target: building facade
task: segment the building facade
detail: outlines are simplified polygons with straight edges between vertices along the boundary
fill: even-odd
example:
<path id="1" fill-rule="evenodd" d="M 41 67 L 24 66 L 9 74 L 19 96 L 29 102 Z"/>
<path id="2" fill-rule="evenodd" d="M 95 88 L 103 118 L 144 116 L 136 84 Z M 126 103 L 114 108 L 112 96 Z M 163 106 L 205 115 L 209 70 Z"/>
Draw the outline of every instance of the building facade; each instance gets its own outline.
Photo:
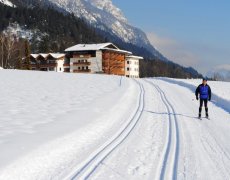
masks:
<path id="1" fill-rule="evenodd" d="M 125 60 L 127 55 L 131 55 L 132 53 L 128 51 L 121 50 L 117 47 L 111 43 L 104 43 L 100 44 L 79 44 L 75 46 L 69 48 L 65 50 L 66 54 L 67 62 L 69 59 L 70 68 L 70 72 L 77 73 L 102 73 L 109 74 L 125 76 Z"/>
<path id="2" fill-rule="evenodd" d="M 41 53 L 39 54 L 31 54 L 30 56 L 31 68 L 32 70 L 45 71 L 51 71 L 60 72 L 64 72 L 64 66 L 65 54 L 56 53 L 52 53 L 46 54 Z"/>
<path id="3" fill-rule="evenodd" d="M 30 58 L 32 70 L 49 71 L 63 72 L 78 73 L 102 73 L 107 74 L 124 76 L 132 78 L 139 78 L 139 60 L 144 58 L 137 56 L 133 56 L 131 52 L 119 49 L 118 47 L 111 43 L 103 43 L 99 44 L 80 44 L 70 47 L 65 50 L 66 54 L 55 53 L 43 54 L 42 53 L 38 54 L 31 54 Z"/>
<path id="4" fill-rule="evenodd" d="M 139 66 L 139 61 L 143 59 L 143 57 L 130 55 L 128 56 L 126 56 L 126 60 L 125 64 L 126 62 L 125 75 L 126 77 L 135 78 L 139 78 L 139 70 L 140 64 Z"/>

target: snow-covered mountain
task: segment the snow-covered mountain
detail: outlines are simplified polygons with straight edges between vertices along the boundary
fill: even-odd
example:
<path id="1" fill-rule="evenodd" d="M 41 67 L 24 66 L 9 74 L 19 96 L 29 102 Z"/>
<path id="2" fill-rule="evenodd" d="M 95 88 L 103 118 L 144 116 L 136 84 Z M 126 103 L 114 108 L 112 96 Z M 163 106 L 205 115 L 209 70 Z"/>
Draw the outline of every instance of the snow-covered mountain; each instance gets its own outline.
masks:
<path id="1" fill-rule="evenodd" d="M 130 24 L 125 16 L 121 10 L 113 4 L 112 0 L 38 0 L 9 0 L 13 3 L 19 6 L 33 7 L 40 6 L 44 8 L 50 6 L 61 12 L 66 13 L 73 13 L 76 17 L 84 19 L 88 23 L 94 27 L 98 33 L 112 41 L 122 46 L 127 49 L 132 50 L 136 48 L 138 49 L 137 55 L 153 58 L 151 57 L 157 57 L 161 60 L 168 61 L 159 51 L 155 49 L 148 39 L 146 34 L 140 29 Z"/>
<path id="2" fill-rule="evenodd" d="M 226 81 L 230 81 L 230 65 L 222 65 L 220 66 L 219 66 L 213 69 L 207 73 L 207 76 L 211 78 L 213 78 L 217 80 Z"/>
<path id="3" fill-rule="evenodd" d="M 44 37 L 48 35 L 46 33 L 42 33 L 40 30 L 36 29 L 31 29 L 31 30 L 26 28 L 26 27 L 21 26 L 17 23 L 11 23 L 3 32 L 3 34 L 8 35 L 12 35 L 13 37 L 20 38 L 25 38 L 29 40 L 29 41 L 33 39 L 34 37 L 34 41 L 35 40 L 39 41 Z"/>
<path id="4" fill-rule="evenodd" d="M 162 60 L 166 60 L 150 43 L 145 33 L 140 29 L 130 25 L 128 21 L 120 9 L 113 4 L 111 0 L 44 0 L 51 3 L 59 8 L 74 14 L 76 16 L 84 19 L 92 25 L 97 28 L 104 31 L 109 32 L 112 36 L 116 36 L 124 42 L 133 44 L 139 47 L 143 47 L 149 51 L 154 55 L 161 58 Z"/>

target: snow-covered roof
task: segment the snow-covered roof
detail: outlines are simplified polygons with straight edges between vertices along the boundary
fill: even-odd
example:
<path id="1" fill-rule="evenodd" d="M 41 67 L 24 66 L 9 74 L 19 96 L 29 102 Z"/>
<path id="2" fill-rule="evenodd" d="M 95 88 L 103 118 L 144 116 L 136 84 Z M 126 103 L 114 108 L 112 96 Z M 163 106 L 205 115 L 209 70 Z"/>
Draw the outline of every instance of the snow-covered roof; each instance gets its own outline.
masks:
<path id="1" fill-rule="evenodd" d="M 39 56 L 44 57 L 42 58 L 47 58 L 49 54 L 40 53 Z"/>
<path id="2" fill-rule="evenodd" d="M 32 57 L 36 59 L 39 55 L 40 54 L 31 54 Z"/>
<path id="3" fill-rule="evenodd" d="M 56 59 L 60 58 L 65 56 L 65 54 L 59 53 L 49 53 L 49 55 Z"/>
<path id="4" fill-rule="evenodd" d="M 132 52 L 118 49 L 106 48 L 102 48 L 102 50 L 106 50 L 118 52 L 128 54 L 132 54 Z"/>
<path id="5" fill-rule="evenodd" d="M 93 51 L 100 50 L 104 48 L 108 48 L 108 46 L 112 46 L 116 49 L 120 49 L 117 47 L 112 43 L 101 43 L 99 44 L 78 44 L 69 48 L 68 48 L 64 51 L 68 52 L 75 51 L 91 51 L 89 50 Z"/>
<path id="6" fill-rule="evenodd" d="M 139 56 L 130 55 L 130 56 L 125 57 L 127 58 L 140 59 L 145 59 L 143 57 Z"/>
<path id="7" fill-rule="evenodd" d="M 45 59 L 49 56 L 53 57 L 54 59 L 58 59 L 63 57 L 66 55 L 62 53 L 40 53 L 38 54 L 31 54 L 32 57 L 36 59 L 37 58 L 40 56 Z"/>

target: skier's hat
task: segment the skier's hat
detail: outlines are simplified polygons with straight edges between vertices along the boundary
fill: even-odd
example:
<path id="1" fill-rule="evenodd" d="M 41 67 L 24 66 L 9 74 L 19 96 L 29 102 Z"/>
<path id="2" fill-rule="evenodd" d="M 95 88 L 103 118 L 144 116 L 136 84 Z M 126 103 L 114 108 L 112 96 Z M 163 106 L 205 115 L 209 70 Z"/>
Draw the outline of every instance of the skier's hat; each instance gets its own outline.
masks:
<path id="1" fill-rule="evenodd" d="M 208 81 L 208 79 L 209 78 L 205 77 L 204 76 L 203 81 Z"/>

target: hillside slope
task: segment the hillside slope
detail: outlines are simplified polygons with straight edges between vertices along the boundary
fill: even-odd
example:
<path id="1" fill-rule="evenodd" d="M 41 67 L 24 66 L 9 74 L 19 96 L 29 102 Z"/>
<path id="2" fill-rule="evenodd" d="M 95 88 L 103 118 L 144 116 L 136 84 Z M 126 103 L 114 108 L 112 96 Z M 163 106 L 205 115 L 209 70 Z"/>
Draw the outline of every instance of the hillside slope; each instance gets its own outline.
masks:
<path id="1" fill-rule="evenodd" d="M 205 179 L 214 180 L 230 179 L 230 157 L 229 134 L 230 126 L 229 122 L 230 118 L 229 111 L 223 109 L 227 105 L 210 103 L 209 107 L 211 119 L 197 120 L 198 102 L 194 101 L 194 93 L 184 85 L 171 82 L 166 79 L 151 79 L 135 80 L 113 76 L 98 75 L 70 74 L 1 70 L 0 75 L 0 91 L 0 111 L 1 115 L 0 140 L 0 179 L 21 179 L 25 180 L 38 179 L 115 179 L 137 180 L 142 179 L 184 179 L 201 180 Z M 221 87 L 215 87 L 214 96 L 218 88 L 228 87 L 227 83 L 221 83 Z M 225 97 L 230 97 L 227 93 Z"/>
<path id="2" fill-rule="evenodd" d="M 157 57 L 162 60 L 168 60 L 164 56 L 155 49 L 150 43 L 145 33 L 140 29 L 130 25 L 128 21 L 121 10 L 112 3 L 112 0 L 42 0 L 38 2 L 33 0 L 22 0 L 24 1 L 18 0 L 13 0 L 16 4 L 20 4 L 27 7 L 31 6 L 36 8 L 37 6 L 41 6 L 46 9 L 49 6 L 54 8 L 64 13 L 68 12 L 73 14 L 77 17 L 83 19 L 92 26 L 100 33 L 104 36 L 106 34 L 110 40 L 112 38 L 121 43 L 133 45 L 134 47 L 143 48 L 148 52 L 149 57 Z"/>

